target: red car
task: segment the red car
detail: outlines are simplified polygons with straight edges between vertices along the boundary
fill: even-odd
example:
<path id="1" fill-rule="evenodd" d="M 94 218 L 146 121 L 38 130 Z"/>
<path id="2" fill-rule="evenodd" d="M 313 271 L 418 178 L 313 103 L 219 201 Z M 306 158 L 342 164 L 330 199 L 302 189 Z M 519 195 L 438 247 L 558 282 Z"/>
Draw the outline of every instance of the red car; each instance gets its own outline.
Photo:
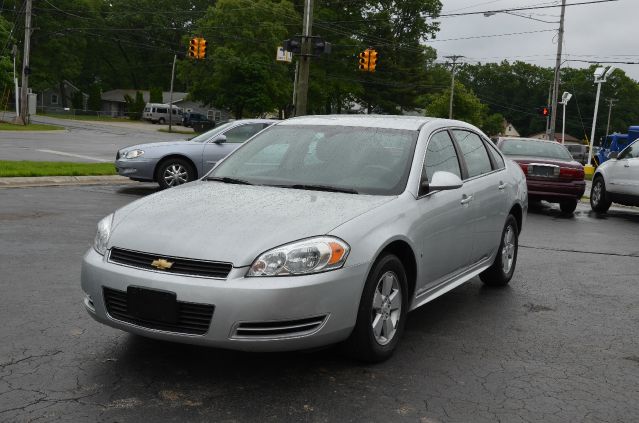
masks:
<path id="1" fill-rule="evenodd" d="M 565 213 L 573 213 L 576 208 L 578 202 L 584 193 L 586 185 L 584 179 L 584 168 L 580 163 L 574 160 L 570 152 L 561 144 L 557 142 L 524 138 L 499 138 L 497 145 L 504 155 L 513 160 L 521 167 L 526 176 L 529 202 L 544 200 L 553 203 L 559 203 L 561 211 Z"/>

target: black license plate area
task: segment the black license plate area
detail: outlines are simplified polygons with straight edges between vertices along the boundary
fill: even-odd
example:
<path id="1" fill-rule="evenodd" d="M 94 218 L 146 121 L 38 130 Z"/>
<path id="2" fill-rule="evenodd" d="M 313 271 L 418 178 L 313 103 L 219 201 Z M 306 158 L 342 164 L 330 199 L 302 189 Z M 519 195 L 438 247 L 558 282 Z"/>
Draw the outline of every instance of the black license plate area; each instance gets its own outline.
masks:
<path id="1" fill-rule="evenodd" d="M 542 176 L 549 177 L 554 176 L 554 169 L 553 167 L 545 166 L 532 166 L 532 169 L 531 174 L 537 176 Z"/>
<path id="2" fill-rule="evenodd" d="M 178 316 L 178 307 L 176 295 L 174 292 L 155 290 L 137 287 L 127 287 L 127 302 L 128 312 L 134 317 L 143 320 L 177 324 Z"/>

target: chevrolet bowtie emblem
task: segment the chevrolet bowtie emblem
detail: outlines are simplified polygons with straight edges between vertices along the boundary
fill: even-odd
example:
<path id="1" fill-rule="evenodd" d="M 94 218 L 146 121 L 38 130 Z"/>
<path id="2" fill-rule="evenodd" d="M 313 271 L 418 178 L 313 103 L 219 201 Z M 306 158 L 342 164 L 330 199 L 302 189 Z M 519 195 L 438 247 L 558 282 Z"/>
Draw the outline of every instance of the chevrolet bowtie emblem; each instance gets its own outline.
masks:
<path id="1" fill-rule="evenodd" d="M 160 270 L 165 270 L 169 269 L 175 264 L 164 259 L 157 259 L 152 261 L 151 266 L 152 266 Z"/>

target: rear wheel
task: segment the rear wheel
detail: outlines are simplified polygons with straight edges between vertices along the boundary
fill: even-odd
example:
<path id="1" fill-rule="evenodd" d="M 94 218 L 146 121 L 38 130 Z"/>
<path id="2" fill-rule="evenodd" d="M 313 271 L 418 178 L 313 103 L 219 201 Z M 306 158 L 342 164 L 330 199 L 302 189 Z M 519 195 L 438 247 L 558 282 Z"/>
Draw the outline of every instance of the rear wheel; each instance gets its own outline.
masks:
<path id="1" fill-rule="evenodd" d="M 597 176 L 593 182 L 590 195 L 590 202 L 592 210 L 599 213 L 606 213 L 611 205 L 612 203 L 607 197 L 605 182 L 602 176 Z"/>
<path id="2" fill-rule="evenodd" d="M 380 362 L 389 358 L 393 353 L 403 332 L 408 305 L 408 293 L 406 272 L 400 260 L 395 255 L 387 254 L 378 259 L 368 277 L 361 297 L 355 329 L 346 343 L 349 354 L 358 359 L 368 362 Z"/>
<path id="3" fill-rule="evenodd" d="M 190 163 L 183 159 L 177 158 L 169 159 L 163 162 L 158 166 L 157 177 L 157 181 L 162 189 L 174 187 L 194 180 L 196 175 L 195 171 Z"/>
<path id="4" fill-rule="evenodd" d="M 570 214 L 574 213 L 576 209 L 578 202 L 579 201 L 575 199 L 573 200 L 567 200 L 560 202 L 560 208 L 563 213 Z"/>
<path id="5" fill-rule="evenodd" d="M 513 276 L 516 265 L 518 249 L 518 234 L 519 234 L 517 222 L 513 215 L 508 215 L 502 234 L 501 241 L 494 263 L 486 270 L 479 275 L 483 283 L 490 286 L 503 286 L 507 285 Z"/>
<path id="6" fill-rule="evenodd" d="M 165 124 L 165 119 L 163 118 L 161 118 L 157 121 L 161 124 Z"/>

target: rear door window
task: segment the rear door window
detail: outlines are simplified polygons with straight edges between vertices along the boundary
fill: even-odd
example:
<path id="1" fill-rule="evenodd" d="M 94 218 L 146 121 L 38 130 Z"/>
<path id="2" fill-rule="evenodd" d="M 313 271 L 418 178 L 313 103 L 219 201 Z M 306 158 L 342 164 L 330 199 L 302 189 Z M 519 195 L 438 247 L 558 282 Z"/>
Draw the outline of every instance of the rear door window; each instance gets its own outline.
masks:
<path id="1" fill-rule="evenodd" d="M 453 130 L 453 133 L 461 149 L 468 171 L 468 177 L 472 178 L 492 171 L 492 166 L 484 143 L 478 135 L 472 132 L 464 130 Z"/>

